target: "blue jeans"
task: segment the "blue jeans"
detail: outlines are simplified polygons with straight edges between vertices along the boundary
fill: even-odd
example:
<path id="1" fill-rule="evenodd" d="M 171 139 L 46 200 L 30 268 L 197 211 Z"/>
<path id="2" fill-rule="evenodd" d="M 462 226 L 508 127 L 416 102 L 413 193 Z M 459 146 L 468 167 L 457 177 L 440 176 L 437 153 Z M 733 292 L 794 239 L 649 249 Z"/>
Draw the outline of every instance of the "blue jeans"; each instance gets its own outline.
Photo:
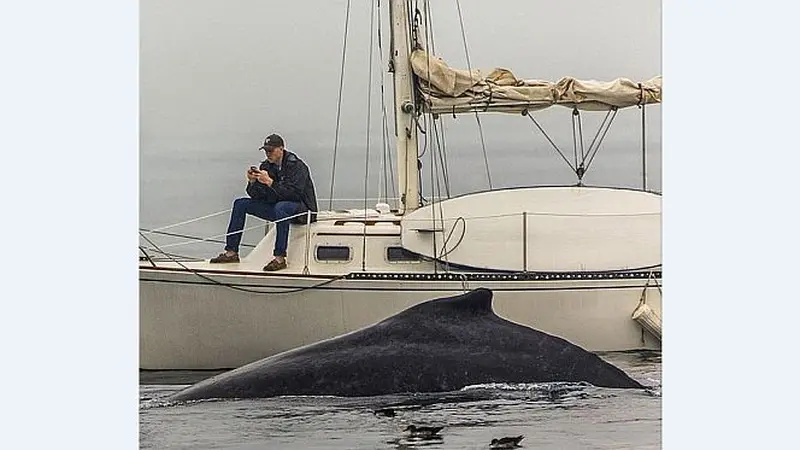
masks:
<path id="1" fill-rule="evenodd" d="M 302 203 L 297 202 L 281 201 L 274 203 L 269 203 L 247 197 L 242 197 L 234 201 L 227 233 L 225 250 L 238 253 L 247 213 L 248 214 L 270 221 L 276 222 L 276 239 L 273 256 L 285 256 L 288 244 L 289 220 L 279 221 L 297 213 Z"/>

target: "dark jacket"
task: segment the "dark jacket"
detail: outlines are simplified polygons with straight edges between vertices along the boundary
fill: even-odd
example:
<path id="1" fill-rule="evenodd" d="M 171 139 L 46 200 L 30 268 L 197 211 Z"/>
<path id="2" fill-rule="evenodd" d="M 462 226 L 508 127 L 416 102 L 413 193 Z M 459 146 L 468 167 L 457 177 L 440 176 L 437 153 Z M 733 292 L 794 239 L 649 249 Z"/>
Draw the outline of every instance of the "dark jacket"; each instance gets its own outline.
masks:
<path id="1" fill-rule="evenodd" d="M 260 163 L 259 169 L 268 171 L 270 177 L 274 180 L 271 187 L 257 181 L 249 182 L 246 191 L 251 198 L 264 200 L 270 202 L 287 201 L 300 202 L 301 206 L 297 213 L 303 213 L 310 211 L 314 213 L 318 211 L 315 189 L 308 166 L 295 154 L 285 149 L 280 168 L 266 160 Z M 301 216 L 294 219 L 294 223 L 306 224 L 306 217 Z M 316 214 L 312 213 L 311 221 L 316 222 Z"/>

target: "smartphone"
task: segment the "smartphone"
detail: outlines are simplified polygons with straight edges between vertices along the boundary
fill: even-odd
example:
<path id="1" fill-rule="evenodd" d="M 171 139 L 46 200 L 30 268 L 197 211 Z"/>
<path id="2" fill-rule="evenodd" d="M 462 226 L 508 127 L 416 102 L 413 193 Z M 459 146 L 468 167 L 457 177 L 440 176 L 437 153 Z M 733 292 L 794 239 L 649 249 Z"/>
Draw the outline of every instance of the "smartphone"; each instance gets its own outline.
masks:
<path id="1" fill-rule="evenodd" d="M 250 167 L 249 171 L 252 172 L 258 172 L 259 170 L 258 168 L 254 166 L 250 166 Z"/>

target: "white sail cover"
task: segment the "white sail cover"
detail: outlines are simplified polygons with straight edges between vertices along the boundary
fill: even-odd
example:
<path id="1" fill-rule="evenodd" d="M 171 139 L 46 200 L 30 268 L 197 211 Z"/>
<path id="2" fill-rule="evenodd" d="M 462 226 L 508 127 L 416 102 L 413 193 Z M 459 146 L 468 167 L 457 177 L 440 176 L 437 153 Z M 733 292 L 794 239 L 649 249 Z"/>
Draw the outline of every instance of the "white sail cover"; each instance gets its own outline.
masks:
<path id="1" fill-rule="evenodd" d="M 638 83 L 625 78 L 618 78 L 612 81 L 579 80 L 571 77 L 565 77 L 554 83 L 549 81 L 519 79 L 509 70 L 497 67 L 485 76 L 477 68 L 471 71 L 451 68 L 440 58 L 430 55 L 422 49 L 413 50 L 410 58 L 413 71 L 419 79 L 418 87 L 426 110 L 433 112 L 459 113 L 479 111 L 518 113 L 543 109 L 555 105 L 594 111 L 604 111 L 613 107 L 620 108 L 661 102 L 662 88 L 661 75 L 644 82 Z"/>

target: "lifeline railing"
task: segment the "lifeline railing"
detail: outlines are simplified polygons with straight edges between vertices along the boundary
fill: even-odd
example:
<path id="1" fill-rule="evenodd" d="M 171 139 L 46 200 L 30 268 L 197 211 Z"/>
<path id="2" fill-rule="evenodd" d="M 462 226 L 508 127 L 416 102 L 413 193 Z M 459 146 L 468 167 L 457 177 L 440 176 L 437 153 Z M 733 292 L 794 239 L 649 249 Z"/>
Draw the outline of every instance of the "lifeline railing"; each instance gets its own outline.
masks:
<path id="1" fill-rule="evenodd" d="M 436 246 L 436 239 L 433 240 L 433 253 L 439 261 L 454 251 L 465 237 L 467 222 L 473 220 L 494 219 L 519 216 L 521 220 L 522 273 L 528 274 L 529 270 L 528 240 L 529 232 L 529 216 L 570 217 L 631 217 L 660 215 L 660 212 L 614 213 L 564 213 L 523 211 L 519 212 L 477 216 L 434 217 L 417 219 L 403 219 L 407 223 L 420 222 L 425 224 L 426 228 L 420 228 L 419 231 L 440 232 L 445 233 L 445 223 L 452 223 L 448 234 L 441 245 L 441 252 Z M 452 248 L 447 247 L 459 222 L 463 224 L 460 236 Z M 649 266 L 631 270 L 648 269 L 653 266 Z"/>
<path id="2" fill-rule="evenodd" d="M 140 250 L 144 253 L 147 261 L 154 263 L 154 260 L 147 254 L 147 250 L 151 250 L 166 256 L 170 257 L 171 255 L 163 250 L 167 248 L 175 247 L 213 241 L 235 234 L 241 233 L 261 227 L 264 224 L 258 224 L 238 231 L 216 235 L 204 238 L 197 238 L 186 236 L 187 240 L 169 244 L 158 245 L 147 239 L 153 247 L 147 247 L 139 246 Z M 163 230 L 190 223 L 224 213 L 231 210 L 227 210 L 175 224 L 151 230 L 144 230 L 140 229 L 139 234 L 144 237 L 143 232 L 150 234 L 160 234 Z M 268 223 L 276 224 L 284 221 L 288 221 L 303 216 L 307 216 L 307 224 L 310 224 L 310 217 L 311 211 L 293 215 L 276 221 L 272 221 L 261 219 Z"/>
<path id="3" fill-rule="evenodd" d="M 455 250 L 460 244 L 465 236 L 467 222 L 471 220 L 480 220 L 519 216 L 521 220 L 522 273 L 529 273 L 528 234 L 528 227 L 531 216 L 580 217 L 627 217 L 659 215 L 660 212 L 626 213 L 567 213 L 523 211 L 519 212 L 489 215 L 471 216 L 440 217 L 416 219 L 403 219 L 408 223 L 420 222 L 429 224 L 433 221 L 434 227 L 428 231 L 440 231 L 444 233 L 444 224 L 449 222 L 453 224 L 441 245 L 441 249 L 434 248 L 435 259 L 440 261 Z M 146 252 L 150 250 L 159 253 L 174 261 L 174 255 L 167 253 L 163 249 L 179 246 L 211 241 L 226 237 L 231 234 L 241 233 L 264 226 L 260 224 L 231 233 L 226 233 L 204 238 L 190 238 L 185 241 L 170 244 L 158 245 L 147 239 L 153 247 L 140 247 L 146 261 L 155 266 L 155 260 Z M 307 228 L 304 242 L 304 263 L 303 274 L 309 274 L 309 270 L 311 246 L 311 231 Z M 269 224 L 275 224 L 285 221 L 290 221 L 306 215 L 306 227 L 311 224 L 311 211 L 301 213 L 295 214 L 276 221 L 263 220 Z M 228 211 L 222 211 L 213 214 L 148 231 L 153 234 L 169 228 L 218 215 Z M 460 236 L 452 247 L 448 248 L 459 222 L 463 223 Z M 348 221 L 361 221 L 366 222 L 373 218 L 360 215 L 348 216 Z M 318 221 L 332 221 L 341 220 L 341 217 L 333 216 L 320 219 L 318 215 Z M 640 268 L 630 269 L 625 271 L 646 270 L 655 266 L 648 266 Z M 367 235 L 366 225 L 363 229 L 363 235 Z M 362 261 L 362 271 L 365 270 L 365 261 Z M 441 229 L 435 228 L 441 224 Z"/>

